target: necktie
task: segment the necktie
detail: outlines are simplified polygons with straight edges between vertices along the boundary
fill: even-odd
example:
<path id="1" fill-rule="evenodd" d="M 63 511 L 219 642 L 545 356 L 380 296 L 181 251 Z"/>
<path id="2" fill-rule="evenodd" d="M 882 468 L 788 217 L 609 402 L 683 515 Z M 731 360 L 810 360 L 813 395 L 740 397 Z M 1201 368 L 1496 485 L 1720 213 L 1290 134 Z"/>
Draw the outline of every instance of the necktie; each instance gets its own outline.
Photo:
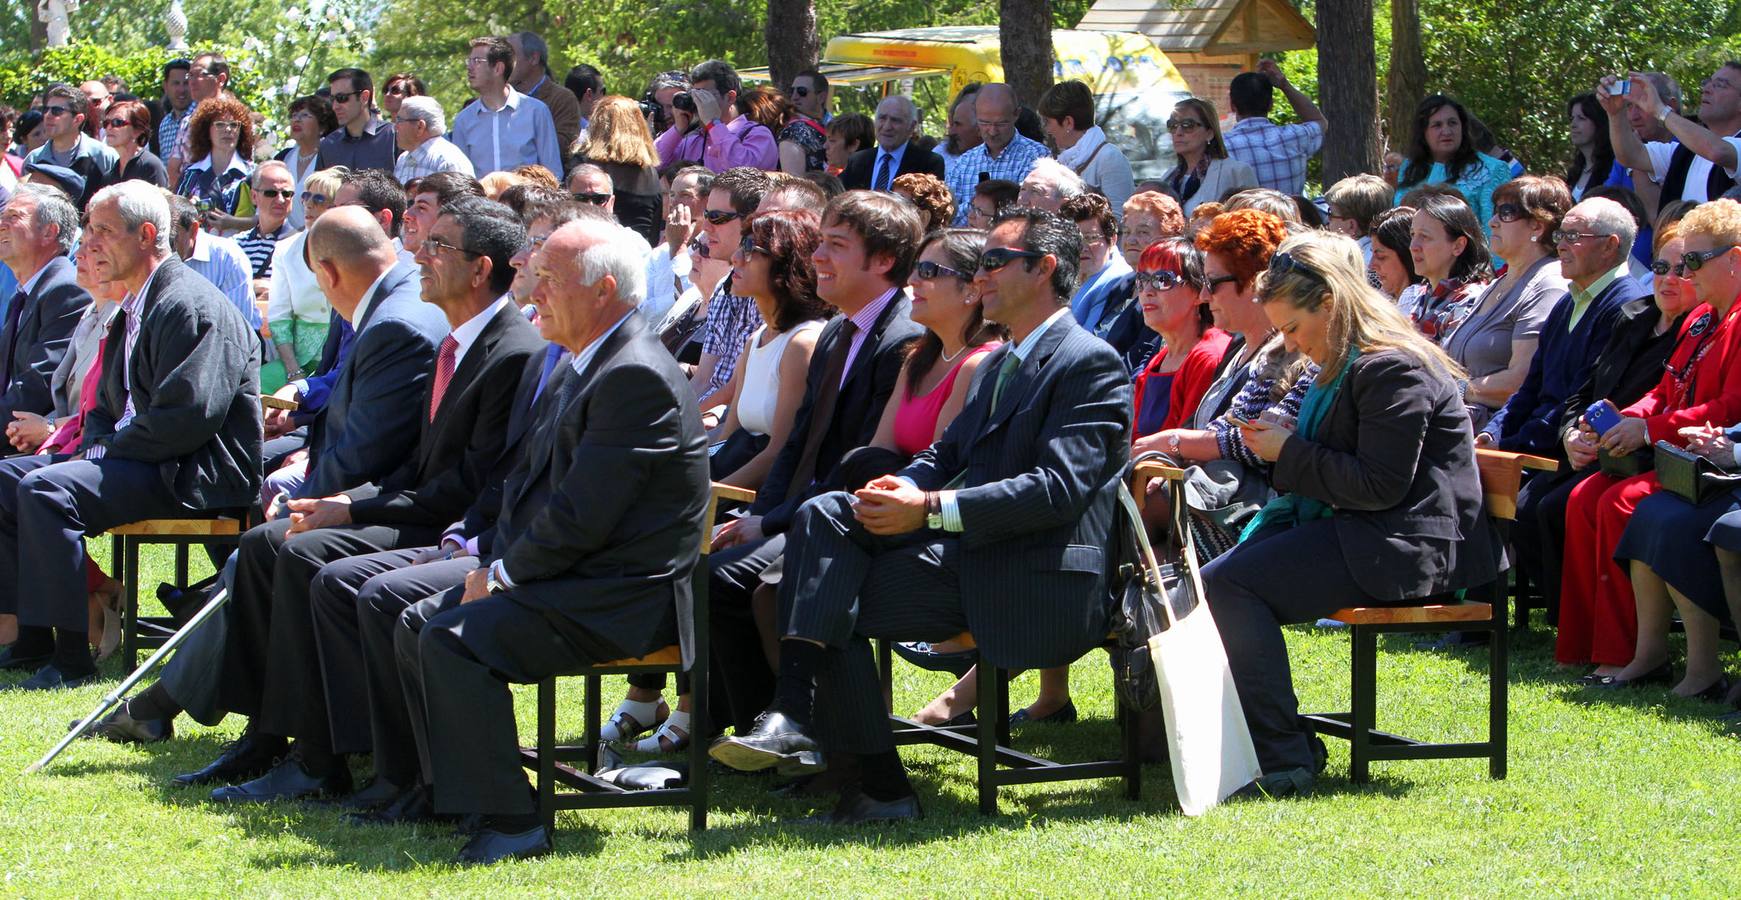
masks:
<path id="1" fill-rule="evenodd" d="M 458 341 L 450 334 L 446 337 L 440 345 L 429 411 L 429 420 L 433 421 L 440 407 L 455 370 Z"/>
<path id="2" fill-rule="evenodd" d="M 549 383 L 551 373 L 564 355 L 564 351 L 561 346 L 553 343 L 547 349 L 545 359 L 542 365 L 539 382 L 532 397 L 532 402 L 535 404 Z"/>
<path id="3" fill-rule="evenodd" d="M 12 364 L 17 342 L 17 332 L 22 310 L 26 302 L 26 293 L 21 289 L 13 297 L 7 309 L 4 331 L 6 342 L 2 366 L 0 364 L 0 376 L 7 380 L 0 384 L 0 391 L 9 383 L 12 375 Z"/>
<path id="4" fill-rule="evenodd" d="M 1022 360 L 1013 350 L 1006 353 L 997 373 L 992 390 L 991 400 L 987 414 L 988 419 L 996 411 L 1003 390 L 1009 380 L 1019 368 Z M 946 483 L 944 490 L 956 490 L 962 488 L 968 472 L 964 469 Z"/>
<path id="5" fill-rule="evenodd" d="M 803 449 L 788 488 L 788 494 L 808 488 L 813 478 L 820 444 L 829 430 L 839 395 L 847 358 L 857 326 L 849 319 L 843 319 L 842 327 L 830 349 L 812 407 Z"/>
<path id="6" fill-rule="evenodd" d="M 873 189 L 877 191 L 889 191 L 892 155 L 882 152 L 877 174 L 873 183 Z"/>

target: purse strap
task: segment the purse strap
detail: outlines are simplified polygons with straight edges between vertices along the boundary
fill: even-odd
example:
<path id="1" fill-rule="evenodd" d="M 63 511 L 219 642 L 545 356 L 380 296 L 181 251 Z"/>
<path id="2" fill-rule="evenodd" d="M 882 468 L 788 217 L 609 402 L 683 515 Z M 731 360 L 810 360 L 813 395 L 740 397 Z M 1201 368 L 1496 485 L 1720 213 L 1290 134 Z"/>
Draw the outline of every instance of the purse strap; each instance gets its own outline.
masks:
<path id="1" fill-rule="evenodd" d="M 1182 480 L 1167 479 L 1172 529 L 1171 545 L 1179 550 L 1179 564 L 1196 572 L 1197 562 L 1193 536 L 1190 527 L 1189 512 Z M 1142 558 L 1143 578 L 1152 589 L 1159 591 L 1163 583 L 1159 564 L 1134 497 L 1128 488 L 1128 479 L 1121 479 L 1119 485 L 1119 501 L 1124 508 Z M 1132 471 L 1141 462 L 1158 461 L 1177 466 L 1176 460 L 1158 451 L 1149 451 L 1134 457 L 1131 463 Z M 1169 628 L 1177 624 L 1177 617 L 1170 603 L 1161 603 Z"/>

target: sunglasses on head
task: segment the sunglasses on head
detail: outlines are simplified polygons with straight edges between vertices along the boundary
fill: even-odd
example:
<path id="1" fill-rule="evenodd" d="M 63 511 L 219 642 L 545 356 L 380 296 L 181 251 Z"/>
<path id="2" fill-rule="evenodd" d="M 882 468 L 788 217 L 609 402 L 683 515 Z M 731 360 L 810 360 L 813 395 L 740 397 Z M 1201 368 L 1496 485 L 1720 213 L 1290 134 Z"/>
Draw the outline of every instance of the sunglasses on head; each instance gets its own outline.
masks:
<path id="1" fill-rule="evenodd" d="M 607 203 L 613 195 L 609 193 L 589 192 L 573 192 L 572 196 L 577 201 L 597 206 L 601 206 Z"/>
<path id="2" fill-rule="evenodd" d="M 935 280 L 945 277 L 952 277 L 964 281 L 969 281 L 973 278 L 971 274 L 930 261 L 920 261 L 915 265 L 914 272 L 919 278 L 927 280 Z"/>
<path id="3" fill-rule="evenodd" d="M 1134 277 L 1134 281 L 1138 290 L 1144 290 L 1163 291 L 1170 290 L 1184 283 L 1182 275 L 1171 271 L 1161 270 L 1150 272 L 1138 272 Z"/>
<path id="4" fill-rule="evenodd" d="M 1667 276 L 1672 273 L 1674 277 L 1685 278 L 1688 271 L 1688 267 L 1685 262 L 1673 263 L 1666 259 L 1657 259 L 1650 266 L 1651 271 L 1657 276 Z"/>
<path id="5" fill-rule="evenodd" d="M 259 196 L 269 199 L 282 199 L 287 200 L 292 199 L 296 196 L 296 192 L 291 189 L 262 189 L 257 192 Z"/>
<path id="6" fill-rule="evenodd" d="M 1273 254 L 1268 267 L 1268 271 L 1271 277 L 1280 277 L 1290 273 L 1296 272 L 1321 282 L 1326 280 L 1320 273 L 1303 263 L 1288 252 L 1282 251 Z"/>
<path id="7" fill-rule="evenodd" d="M 1016 260 L 1036 260 L 1044 257 L 1048 254 L 1011 248 L 996 248 L 982 252 L 977 268 L 989 273 L 998 271 Z"/>
<path id="8" fill-rule="evenodd" d="M 741 217 L 740 213 L 730 210 L 705 210 L 704 215 L 707 222 L 716 226 L 727 224 Z"/>
<path id="9" fill-rule="evenodd" d="M 1706 251 L 1689 251 L 1683 254 L 1682 260 L 1687 272 L 1697 271 L 1706 263 L 1733 249 L 1733 245 Z"/>

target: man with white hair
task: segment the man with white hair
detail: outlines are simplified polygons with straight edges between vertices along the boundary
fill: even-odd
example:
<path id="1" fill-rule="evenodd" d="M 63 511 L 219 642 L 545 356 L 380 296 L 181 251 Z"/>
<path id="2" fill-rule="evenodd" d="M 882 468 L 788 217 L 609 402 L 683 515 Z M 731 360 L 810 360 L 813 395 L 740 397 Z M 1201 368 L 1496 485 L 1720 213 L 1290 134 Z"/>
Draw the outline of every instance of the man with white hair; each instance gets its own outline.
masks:
<path id="1" fill-rule="evenodd" d="M 83 242 L 99 281 L 120 281 L 128 291 L 106 351 L 96 405 L 86 412 L 78 457 L 14 457 L 0 466 L 0 612 L 18 615 L 19 639 L 0 655 L 0 668 L 37 668 L 18 689 L 42 690 L 76 686 L 96 676 L 89 649 L 83 536 L 133 521 L 248 506 L 259 488 L 262 423 L 258 394 L 259 342 L 237 310 L 214 286 L 187 267 L 170 247 L 170 209 L 163 191 L 145 182 L 127 181 L 101 189 L 92 199 Z"/>
<path id="2" fill-rule="evenodd" d="M 420 602 L 401 615 L 395 638 L 405 696 L 438 814 L 483 816 L 479 828 L 458 855 L 460 863 L 489 863 L 550 852 L 552 835 L 541 824 L 521 763 L 510 683 L 530 683 L 604 660 L 642 656 L 677 641 L 690 622 L 691 587 L 708 488 L 706 438 L 684 375 L 636 309 L 645 294 L 647 243 L 631 230 L 613 223 L 582 219 L 556 230 L 533 257 L 540 331 L 573 354 L 566 370 L 551 379 L 548 424 L 528 437 L 524 456 L 507 478 L 494 546 L 463 586 Z"/>
<path id="3" fill-rule="evenodd" d="M 947 165 L 937 154 L 922 151 L 911 144 L 920 115 L 911 99 L 903 94 L 892 94 L 879 102 L 874 119 L 876 146 L 855 152 L 840 175 L 846 189 L 867 189 L 888 192 L 896 176 L 912 173 L 929 174 L 941 180 L 945 177 Z"/>
<path id="4" fill-rule="evenodd" d="M 1084 194 L 1088 189 L 1081 176 L 1066 166 L 1049 157 L 1045 157 L 1035 161 L 1029 173 L 1020 183 L 1017 205 L 1044 209 L 1057 214 L 1065 201 Z"/>
<path id="5" fill-rule="evenodd" d="M 393 174 L 402 185 L 442 171 L 456 171 L 468 176 L 475 176 L 473 164 L 463 151 L 445 137 L 446 123 L 444 112 L 438 101 L 432 97 L 416 96 L 403 100 L 393 122 L 398 147 L 404 151 L 397 160 Z"/>
<path id="6" fill-rule="evenodd" d="M 0 425 L 12 423 L 15 412 L 51 414 L 55 404 L 49 383 L 68 348 L 73 330 L 93 299 L 75 280 L 75 267 L 67 255 L 77 239 L 79 214 L 72 202 L 57 188 L 27 183 L 19 186 L 10 201 L 0 211 L 0 261 L 13 273 L 19 287 L 4 309 L 4 325 L 0 329 Z"/>

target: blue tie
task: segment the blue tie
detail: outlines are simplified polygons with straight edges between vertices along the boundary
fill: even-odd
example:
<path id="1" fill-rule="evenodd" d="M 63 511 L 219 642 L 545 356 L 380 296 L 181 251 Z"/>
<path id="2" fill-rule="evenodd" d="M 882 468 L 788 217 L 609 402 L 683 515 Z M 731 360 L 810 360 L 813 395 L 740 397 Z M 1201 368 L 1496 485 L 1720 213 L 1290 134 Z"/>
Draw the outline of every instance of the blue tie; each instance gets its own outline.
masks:
<path id="1" fill-rule="evenodd" d="M 873 183 L 873 190 L 880 191 L 888 191 L 890 182 L 890 172 L 893 156 L 886 151 L 880 151 L 881 157 L 877 174 Z"/>

